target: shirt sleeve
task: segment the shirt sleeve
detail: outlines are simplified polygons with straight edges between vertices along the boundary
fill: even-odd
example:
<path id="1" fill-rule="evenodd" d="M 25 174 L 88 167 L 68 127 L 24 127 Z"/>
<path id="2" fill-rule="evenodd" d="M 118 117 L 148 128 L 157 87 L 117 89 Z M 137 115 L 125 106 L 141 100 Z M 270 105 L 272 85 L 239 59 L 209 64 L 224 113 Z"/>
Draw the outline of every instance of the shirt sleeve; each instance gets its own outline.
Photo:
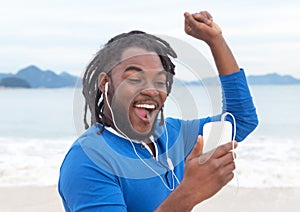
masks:
<path id="1" fill-rule="evenodd" d="M 241 70 L 230 75 L 220 76 L 221 85 L 222 85 L 223 104 L 222 108 L 223 112 L 229 112 L 234 115 L 236 122 L 236 140 L 241 141 L 245 139 L 258 125 L 258 119 L 255 106 L 254 107 L 253 99 L 250 92 L 244 71 L 242 68 Z M 233 122 L 232 118 L 229 116 L 227 116 L 226 119 Z"/>
<path id="2" fill-rule="evenodd" d="M 185 150 L 187 151 L 187 155 L 189 154 L 196 142 L 198 135 L 203 135 L 203 127 L 206 123 L 221 120 L 221 115 L 225 112 L 229 112 L 235 117 L 236 123 L 236 136 L 235 140 L 239 142 L 244 140 L 258 125 L 258 120 L 255 107 L 253 101 L 248 85 L 245 74 L 243 69 L 232 74 L 228 75 L 220 76 L 220 80 L 222 88 L 222 114 L 207 117 L 196 120 L 181 121 L 181 126 L 183 129 L 185 145 Z M 226 116 L 226 120 L 233 122 L 232 118 L 230 116 Z"/>
<path id="3" fill-rule="evenodd" d="M 74 212 L 79 211 L 83 212 L 98 211 L 126 211 L 126 205 L 117 178 L 97 167 L 85 154 L 79 145 L 74 145 L 67 155 L 60 170 L 59 191 L 66 211 L 70 211 Z"/>

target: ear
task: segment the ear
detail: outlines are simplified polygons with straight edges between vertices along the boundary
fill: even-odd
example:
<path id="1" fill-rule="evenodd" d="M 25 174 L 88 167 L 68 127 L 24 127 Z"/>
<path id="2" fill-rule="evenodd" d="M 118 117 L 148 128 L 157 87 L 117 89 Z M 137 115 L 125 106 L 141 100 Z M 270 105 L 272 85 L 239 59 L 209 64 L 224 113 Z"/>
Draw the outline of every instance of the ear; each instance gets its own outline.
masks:
<path id="1" fill-rule="evenodd" d="M 108 81 L 109 83 L 109 78 L 107 74 L 103 72 L 101 72 L 98 77 L 98 87 L 103 94 L 105 89 L 105 85 Z"/>

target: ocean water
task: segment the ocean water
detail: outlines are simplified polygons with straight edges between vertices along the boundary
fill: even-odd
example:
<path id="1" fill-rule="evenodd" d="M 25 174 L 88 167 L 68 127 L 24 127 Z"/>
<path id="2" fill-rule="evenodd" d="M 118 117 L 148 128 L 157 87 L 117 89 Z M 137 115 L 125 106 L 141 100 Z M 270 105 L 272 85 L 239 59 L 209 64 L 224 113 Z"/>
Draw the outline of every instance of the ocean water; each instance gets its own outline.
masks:
<path id="1" fill-rule="evenodd" d="M 83 105 L 79 89 L 65 88 L 67 89 L 24 89 L 0 90 L 0 186 L 31 185 L 52 185 L 57 183 L 60 165 L 67 151 L 78 135 L 83 132 L 82 117 Z M 300 187 L 300 112 L 299 108 L 300 100 L 300 86 L 250 86 L 259 117 L 260 122 L 258 128 L 240 144 L 237 150 L 236 172 L 240 187 Z M 170 96 L 165 109 L 167 116 L 174 116 L 182 118 L 201 117 L 216 114 L 220 111 L 221 102 L 217 93 L 203 87 L 191 86 L 184 89 L 179 88 L 172 90 L 178 94 Z M 237 181 L 233 180 L 230 184 L 237 187 Z"/>

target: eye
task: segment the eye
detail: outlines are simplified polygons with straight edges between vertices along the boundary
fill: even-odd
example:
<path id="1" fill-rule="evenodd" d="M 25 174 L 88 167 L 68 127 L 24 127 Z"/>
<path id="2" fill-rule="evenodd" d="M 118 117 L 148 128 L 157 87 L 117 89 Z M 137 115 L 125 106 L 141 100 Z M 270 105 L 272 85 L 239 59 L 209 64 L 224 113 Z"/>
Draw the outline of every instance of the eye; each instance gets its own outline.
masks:
<path id="1" fill-rule="evenodd" d="M 166 81 L 157 81 L 154 83 L 158 86 L 165 86 L 166 85 Z"/>
<path id="2" fill-rule="evenodd" d="M 130 83 L 135 84 L 140 83 L 142 80 L 138 78 L 129 77 L 131 78 L 127 78 L 127 79 Z"/>
<path id="3" fill-rule="evenodd" d="M 161 89 L 162 88 L 166 88 L 167 80 L 165 75 L 161 75 L 155 79 L 154 82 L 155 86 Z"/>

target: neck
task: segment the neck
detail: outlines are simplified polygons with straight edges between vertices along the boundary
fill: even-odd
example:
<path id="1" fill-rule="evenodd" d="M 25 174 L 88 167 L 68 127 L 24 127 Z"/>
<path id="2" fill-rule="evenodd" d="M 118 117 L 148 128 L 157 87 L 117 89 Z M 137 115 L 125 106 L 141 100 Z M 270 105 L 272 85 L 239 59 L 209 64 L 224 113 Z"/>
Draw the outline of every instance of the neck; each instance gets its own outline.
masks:
<path id="1" fill-rule="evenodd" d="M 156 154 L 156 150 L 154 145 L 150 140 L 149 138 L 149 142 L 151 143 L 147 143 L 145 142 L 150 149 L 152 153 L 152 155 L 154 158 Z"/>

